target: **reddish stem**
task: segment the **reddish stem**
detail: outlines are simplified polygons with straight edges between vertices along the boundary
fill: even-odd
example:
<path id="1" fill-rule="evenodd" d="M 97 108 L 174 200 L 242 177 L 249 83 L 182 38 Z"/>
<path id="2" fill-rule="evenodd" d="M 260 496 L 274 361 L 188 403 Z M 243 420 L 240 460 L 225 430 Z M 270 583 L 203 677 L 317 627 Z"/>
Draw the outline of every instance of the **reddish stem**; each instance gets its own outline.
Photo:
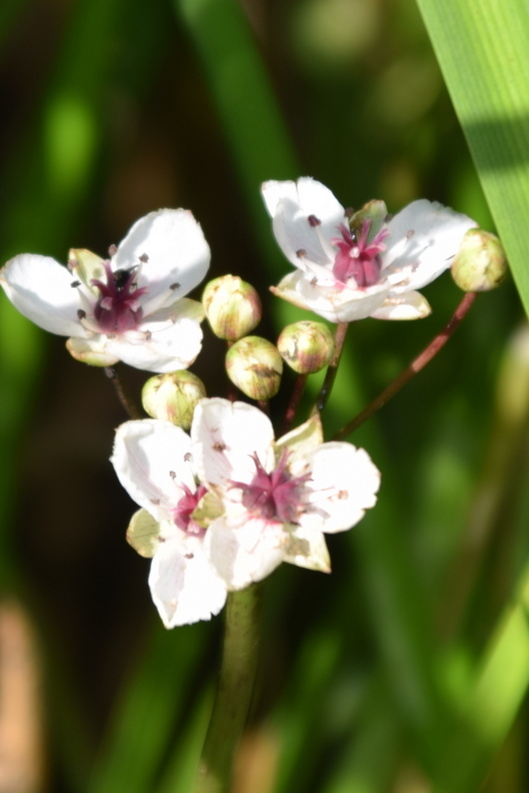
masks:
<path id="1" fill-rule="evenodd" d="M 106 376 L 113 384 L 117 395 L 120 402 L 130 419 L 140 419 L 145 417 L 137 407 L 125 389 L 119 375 L 114 367 L 105 367 L 104 370 Z"/>
<path id="2" fill-rule="evenodd" d="M 324 381 L 315 403 L 314 410 L 320 412 L 324 409 L 330 395 L 336 376 L 338 367 L 341 357 L 346 336 L 349 327 L 349 323 L 345 322 L 338 323 L 335 335 L 335 349 L 333 357 L 328 366 Z"/>
<path id="3" fill-rule="evenodd" d="M 477 292 L 467 292 L 457 307 L 452 317 L 444 328 L 396 379 L 360 413 L 350 422 L 337 432 L 332 440 L 341 440 L 350 434 L 382 407 L 406 384 L 429 363 L 442 348 L 453 334 L 468 312 L 477 296 Z"/>
<path id="4" fill-rule="evenodd" d="M 299 374 L 296 379 L 289 403 L 285 415 L 282 430 L 282 435 L 286 434 L 290 429 L 295 417 L 308 378 L 308 374 Z"/>

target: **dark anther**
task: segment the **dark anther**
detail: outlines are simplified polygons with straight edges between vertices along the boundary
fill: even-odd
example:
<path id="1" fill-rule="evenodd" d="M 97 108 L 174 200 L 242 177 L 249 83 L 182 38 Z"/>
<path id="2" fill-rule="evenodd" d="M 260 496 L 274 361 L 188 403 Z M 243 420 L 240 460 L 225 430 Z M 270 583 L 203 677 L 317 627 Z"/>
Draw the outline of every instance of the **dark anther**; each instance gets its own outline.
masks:
<path id="1" fill-rule="evenodd" d="M 349 207 L 344 210 L 345 217 L 349 219 L 355 214 L 355 210 L 351 207 Z"/>
<path id="2" fill-rule="evenodd" d="M 149 260 L 149 256 L 145 253 L 144 253 L 139 256 L 139 261 L 143 263 L 147 263 Z"/>
<path id="3" fill-rule="evenodd" d="M 186 555 L 185 553 L 185 558 L 188 559 L 192 559 L 194 558 L 194 554 L 192 553 L 187 553 Z"/>
<path id="4" fill-rule="evenodd" d="M 184 459 L 185 462 L 189 462 L 192 460 L 192 456 L 190 452 L 186 452 L 183 459 Z"/>
<path id="5" fill-rule="evenodd" d="M 405 237 L 406 235 L 406 239 L 410 239 L 415 233 L 415 230 L 411 229 L 407 231 Z"/>
<path id="6" fill-rule="evenodd" d="M 310 226 L 313 228 L 318 226 L 321 225 L 321 220 L 316 216 L 312 214 L 307 217 Z"/>
<path id="7" fill-rule="evenodd" d="M 296 256 L 301 259 L 306 257 L 307 255 L 307 253 L 305 249 L 298 249 L 296 252 Z"/>
<path id="8" fill-rule="evenodd" d="M 127 282 L 132 271 L 132 269 L 119 269 L 114 272 L 113 276 L 115 287 L 119 290 L 124 288 Z"/>
<path id="9" fill-rule="evenodd" d="M 81 285 L 81 281 L 76 280 L 78 281 L 72 281 L 71 286 L 72 288 L 76 288 L 80 286 Z"/>
<path id="10" fill-rule="evenodd" d="M 78 309 L 77 314 L 79 320 L 81 320 L 85 318 L 86 316 L 86 311 L 85 311 L 82 309 Z"/>
<path id="11" fill-rule="evenodd" d="M 148 330 L 148 331 L 145 332 L 145 340 L 148 341 L 152 338 L 152 332 Z"/>
<path id="12" fill-rule="evenodd" d="M 149 499 L 152 504 L 155 505 L 159 505 L 160 503 L 160 499 Z"/>
<path id="13" fill-rule="evenodd" d="M 108 251 L 110 257 L 114 256 L 117 252 L 118 249 L 116 245 L 115 244 L 111 244 L 113 245 L 110 245 Z"/>
<path id="14" fill-rule="evenodd" d="M 180 288 L 181 284 L 176 282 L 172 284 L 171 284 L 169 288 L 171 291 L 175 291 L 176 289 Z"/>
<path id="15" fill-rule="evenodd" d="M 169 474 L 172 480 L 175 480 L 176 478 L 176 474 L 173 470 L 169 471 Z"/>

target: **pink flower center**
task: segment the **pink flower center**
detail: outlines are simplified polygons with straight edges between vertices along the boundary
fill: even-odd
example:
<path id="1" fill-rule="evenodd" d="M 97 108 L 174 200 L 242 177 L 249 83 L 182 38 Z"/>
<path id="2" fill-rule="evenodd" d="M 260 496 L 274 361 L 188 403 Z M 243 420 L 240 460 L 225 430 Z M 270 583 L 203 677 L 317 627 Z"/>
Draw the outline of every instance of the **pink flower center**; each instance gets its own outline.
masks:
<path id="1" fill-rule="evenodd" d="M 200 485 L 194 493 L 184 484 L 182 483 L 185 495 L 181 497 L 172 513 L 173 519 L 176 526 L 187 534 L 196 535 L 201 537 L 205 534 L 205 530 L 192 520 L 192 514 L 200 501 L 206 493 L 207 489 L 204 485 Z"/>
<path id="2" fill-rule="evenodd" d="M 371 221 L 367 220 L 362 223 L 362 229 L 359 237 L 350 231 L 346 224 L 341 224 L 339 228 L 342 237 L 333 238 L 331 241 L 338 249 L 333 267 L 333 274 L 339 283 L 345 285 L 352 278 L 358 288 L 368 287 L 378 282 L 381 269 L 380 253 L 386 249 L 383 241 L 389 234 L 388 229 L 382 228 L 370 243 L 368 238 Z"/>
<path id="3" fill-rule="evenodd" d="M 286 468 L 288 452 L 286 450 L 281 456 L 276 468 L 269 474 L 264 469 L 256 454 L 251 455 L 256 467 L 256 474 L 250 483 L 232 482 L 232 486 L 239 488 L 242 492 L 242 504 L 252 515 L 284 523 L 296 523 L 298 517 L 302 510 L 301 494 L 305 483 L 310 477 L 308 474 L 294 478 Z"/>
<path id="4" fill-rule="evenodd" d="M 138 288 L 136 283 L 137 267 L 113 271 L 108 260 L 103 263 L 106 275 L 107 283 L 94 279 L 90 282 L 99 289 L 100 295 L 94 308 L 94 317 L 102 333 L 120 333 L 136 328 L 142 318 L 142 311 L 138 298 L 147 292 L 146 287 Z"/>

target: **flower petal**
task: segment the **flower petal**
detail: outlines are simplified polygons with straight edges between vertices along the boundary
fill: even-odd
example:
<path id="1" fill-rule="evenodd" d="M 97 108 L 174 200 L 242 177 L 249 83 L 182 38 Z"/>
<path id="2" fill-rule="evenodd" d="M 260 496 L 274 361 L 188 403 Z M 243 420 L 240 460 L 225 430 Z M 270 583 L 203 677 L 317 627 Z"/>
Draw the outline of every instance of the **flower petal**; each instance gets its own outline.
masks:
<path id="1" fill-rule="evenodd" d="M 187 368 L 194 362 L 202 347 L 203 332 L 198 321 L 183 316 L 172 321 L 156 323 L 150 322 L 142 323 L 137 331 L 130 331 L 120 336 L 106 338 L 105 347 L 106 351 L 125 363 L 139 369 L 152 372 L 165 373 Z"/>
<path id="2" fill-rule="evenodd" d="M 182 209 L 163 209 L 148 214 L 135 223 L 119 246 L 111 262 L 113 270 L 126 269 L 138 265 L 143 257 L 149 257 L 141 266 L 138 281 L 138 288 L 147 287 L 148 293 L 140 298 L 145 317 L 164 304 L 172 296 L 182 297 L 202 281 L 208 269 L 210 260 L 210 250 L 200 226 L 190 211 Z"/>
<path id="3" fill-rule="evenodd" d="M 98 334 L 88 338 L 83 338 L 73 337 L 67 340 L 66 347 L 73 358 L 89 365 L 103 367 L 112 366 L 120 360 L 119 355 L 107 350 L 108 337 Z"/>
<path id="4" fill-rule="evenodd" d="M 184 485 L 195 493 L 196 486 L 190 460 L 191 442 L 189 436 L 180 428 L 168 422 L 152 419 L 125 422 L 117 429 L 111 461 L 121 484 L 136 503 L 145 509 L 159 522 L 172 521 L 172 512 L 178 501 L 185 494 Z"/>
<path id="5" fill-rule="evenodd" d="M 152 561 L 149 577 L 149 584 L 153 601 L 166 628 L 170 628 L 203 620 L 208 620 L 223 608 L 226 598 L 226 586 L 206 557 L 202 548 L 202 540 L 189 537 L 182 541 L 174 539 L 161 544 Z"/>
<path id="6" fill-rule="evenodd" d="M 363 289 L 351 289 L 335 286 L 329 287 L 314 283 L 305 273 L 298 271 L 284 277 L 277 287 L 270 289 L 273 293 L 300 307 L 305 308 L 334 323 L 343 322 L 349 322 L 369 317 L 381 305 L 390 293 L 390 286 L 384 283 Z"/>
<path id="7" fill-rule="evenodd" d="M 319 182 L 308 177 L 303 177 L 296 182 L 290 181 L 281 182 L 271 181 L 263 184 L 262 191 L 266 206 L 273 219 L 273 228 L 276 239 L 284 254 L 294 266 L 304 269 L 309 262 L 319 265 L 331 265 L 334 261 L 334 251 L 330 240 L 339 233 L 339 224 L 344 222 L 345 214 L 344 209 L 329 189 Z"/>
<path id="8" fill-rule="evenodd" d="M 239 522 L 230 524 L 224 517 L 212 522 L 206 533 L 204 541 L 204 549 L 207 556 L 225 582 L 229 590 L 239 590 L 268 576 L 284 559 L 284 547 L 288 537 L 281 524 L 271 522 L 258 518 L 251 518 L 242 515 Z"/>
<path id="9" fill-rule="evenodd" d="M 350 443 L 330 442 L 318 447 L 311 455 L 311 478 L 307 484 L 308 495 L 306 500 L 311 507 L 300 517 L 300 523 L 304 530 L 311 528 L 331 533 L 349 529 L 363 517 L 366 509 L 374 506 L 380 483 L 380 473 L 365 450 L 355 447 Z"/>
<path id="10" fill-rule="evenodd" d="M 232 402 L 220 398 L 202 399 L 195 410 L 191 432 L 194 463 L 200 479 L 212 485 L 226 486 L 232 481 L 249 483 L 257 472 L 252 456 L 256 454 L 264 467 L 273 466 L 273 444 L 274 436 L 272 424 L 265 414 L 257 408 L 242 402 Z"/>
<path id="11" fill-rule="evenodd" d="M 431 313 L 431 308 L 429 302 L 418 292 L 413 291 L 400 295 L 392 295 L 386 299 L 384 303 L 369 316 L 377 319 L 398 320 L 411 320 L 424 318 Z"/>
<path id="12" fill-rule="evenodd" d="M 67 269 L 51 258 L 35 254 L 21 254 L 8 261 L 0 271 L 0 281 L 9 299 L 20 313 L 45 330 L 58 335 L 84 337 L 87 333 L 80 323 L 77 314 L 80 304 L 77 290 L 71 287 L 75 280 Z"/>
<path id="13" fill-rule="evenodd" d="M 460 246 L 463 237 L 470 228 L 476 227 L 477 223 L 470 218 L 438 203 L 421 199 L 410 204 L 395 216 L 387 225 L 391 235 L 385 240 L 387 248 L 383 255 L 383 272 L 385 276 L 410 268 L 410 272 L 405 289 L 419 289 L 433 280 L 449 267 Z"/>
<path id="14" fill-rule="evenodd" d="M 205 312 L 202 303 L 196 300 L 183 297 L 174 299 L 162 307 L 149 315 L 141 324 L 142 329 L 153 331 L 157 330 L 156 325 L 161 322 L 165 322 L 169 321 L 174 322 L 179 319 L 184 318 L 192 319 L 199 323 L 203 321 L 205 317 Z"/>
<path id="15" fill-rule="evenodd" d="M 268 211 L 272 219 L 278 212 L 280 203 L 285 200 L 298 205 L 305 218 L 312 215 L 319 222 L 318 226 L 322 234 L 327 238 L 336 236 L 337 226 L 345 220 L 344 208 L 329 189 L 320 182 L 310 177 L 301 177 L 296 181 L 276 181 L 272 180 L 264 183 L 261 188 L 262 194 Z"/>

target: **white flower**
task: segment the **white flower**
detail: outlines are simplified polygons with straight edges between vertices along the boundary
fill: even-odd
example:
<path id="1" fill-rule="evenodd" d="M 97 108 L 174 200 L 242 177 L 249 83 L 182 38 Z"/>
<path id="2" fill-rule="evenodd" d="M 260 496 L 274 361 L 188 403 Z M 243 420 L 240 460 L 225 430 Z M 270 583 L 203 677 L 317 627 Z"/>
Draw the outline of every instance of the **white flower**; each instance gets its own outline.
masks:
<path id="1" fill-rule="evenodd" d="M 105 261 L 86 250 L 71 250 L 68 269 L 51 258 L 34 254 L 21 254 L 10 260 L 0 271 L 0 282 L 12 303 L 22 314 L 47 331 L 69 337 L 67 347 L 75 358 L 94 365 L 109 366 L 120 360 L 139 369 L 163 373 L 185 368 L 193 362 L 201 349 L 202 335 L 200 323 L 204 316 L 201 304 L 196 301 L 182 298 L 203 279 L 209 266 L 210 250 L 199 225 L 189 211 L 165 209 L 150 213 L 136 222 L 118 247 L 111 250 L 111 258 Z"/>
<path id="2" fill-rule="evenodd" d="M 378 202 L 383 209 L 380 218 L 364 216 L 364 220 L 351 232 L 346 212 L 328 188 L 311 178 L 305 177 L 294 181 L 268 181 L 263 184 L 262 191 L 266 206 L 272 218 L 275 237 L 284 254 L 298 270 L 285 277 L 272 292 L 298 306 L 310 310 L 332 322 L 349 322 L 370 316 L 381 319 L 412 319 L 424 317 L 431 312 L 429 304 L 417 290 L 429 283 L 449 267 L 466 232 L 477 225 L 473 220 L 448 208 L 424 199 L 413 202 L 387 222 L 385 204 Z"/>
<path id="3" fill-rule="evenodd" d="M 152 557 L 149 584 L 153 600 L 166 627 L 170 628 L 207 619 L 221 610 L 226 600 L 226 585 L 204 553 L 204 521 L 197 522 L 196 518 L 207 495 L 203 486 L 197 485 L 192 460 L 190 438 L 182 429 L 168 422 L 157 420 L 128 421 L 118 428 L 111 460 L 121 483 L 135 502 L 143 508 L 133 516 L 127 535 L 128 540 L 141 555 Z"/>
<path id="4" fill-rule="evenodd" d="M 375 502 L 381 476 L 365 451 L 345 442 L 323 443 L 320 419 L 316 416 L 275 442 L 271 422 L 260 410 L 248 404 L 216 398 L 200 400 L 195 410 L 190 436 L 168 421 L 148 420 L 127 422 L 117 429 L 112 461 L 120 482 L 141 508 L 133 517 L 126 535 L 129 542 L 142 556 L 153 557 L 149 579 L 152 598 L 167 628 L 209 618 L 223 607 L 228 590 L 239 590 L 267 576 L 283 561 L 328 573 L 331 568 L 323 533 L 341 532 L 355 525 Z"/>
<path id="5" fill-rule="evenodd" d="M 223 502 L 224 514 L 212 521 L 204 536 L 205 552 L 231 591 L 241 589 L 265 577 L 283 561 L 329 573 L 330 565 L 323 532 L 332 533 L 348 529 L 359 521 L 367 508 L 374 506 L 381 476 L 365 451 L 350 444 L 337 442 L 323 443 L 320 419 L 316 416 L 276 442 L 271 422 L 259 409 L 247 404 L 215 398 L 201 400 L 196 408 L 191 431 L 193 461 L 200 480 L 216 493 Z"/>

